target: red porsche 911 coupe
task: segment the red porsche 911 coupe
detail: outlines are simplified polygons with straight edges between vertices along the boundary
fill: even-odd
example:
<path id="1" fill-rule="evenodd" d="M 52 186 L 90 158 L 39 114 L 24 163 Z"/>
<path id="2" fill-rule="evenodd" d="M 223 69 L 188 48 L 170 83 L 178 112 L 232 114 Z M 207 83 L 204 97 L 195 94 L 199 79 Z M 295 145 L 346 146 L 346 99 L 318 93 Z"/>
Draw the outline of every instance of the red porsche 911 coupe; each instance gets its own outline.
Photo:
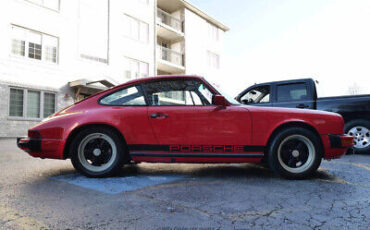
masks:
<path id="1" fill-rule="evenodd" d="M 54 114 L 28 131 L 28 137 L 16 139 L 18 146 L 34 157 L 58 159 L 71 159 L 73 166 L 84 175 L 91 177 L 105 177 L 115 174 L 124 164 L 145 162 L 186 163 L 223 163 L 266 162 L 273 171 L 284 177 L 293 179 L 304 178 L 316 171 L 323 159 L 340 158 L 353 143 L 353 138 L 344 134 L 344 121 L 340 115 L 333 113 L 301 109 L 292 109 L 261 107 L 242 105 L 231 98 L 224 96 L 203 78 L 195 76 L 161 76 L 134 80 L 94 95 Z"/>

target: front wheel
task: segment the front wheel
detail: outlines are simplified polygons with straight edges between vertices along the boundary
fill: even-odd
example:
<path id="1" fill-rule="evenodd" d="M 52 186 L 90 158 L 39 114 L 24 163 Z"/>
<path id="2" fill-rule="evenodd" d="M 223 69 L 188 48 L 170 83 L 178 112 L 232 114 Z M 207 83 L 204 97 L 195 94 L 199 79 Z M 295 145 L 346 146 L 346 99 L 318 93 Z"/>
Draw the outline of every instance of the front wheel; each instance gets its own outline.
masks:
<path id="1" fill-rule="evenodd" d="M 364 154 L 369 153 L 370 153 L 370 121 L 364 120 L 354 120 L 345 124 L 345 133 L 354 137 L 354 145 L 352 148 L 354 153 Z"/>
<path id="2" fill-rule="evenodd" d="M 71 144 L 71 161 L 76 170 L 89 177 L 105 177 L 113 175 L 122 167 L 124 160 L 124 151 L 123 144 L 118 135 L 110 129 L 104 128 L 89 128 L 78 133 Z"/>
<path id="3" fill-rule="evenodd" d="M 321 163 L 322 153 L 322 149 L 319 138 L 316 134 L 309 130 L 299 127 L 295 128 L 291 127 L 284 130 L 274 136 L 270 145 L 268 155 L 268 160 L 270 167 L 273 171 L 286 178 L 293 179 L 303 179 L 313 174 L 317 169 Z"/>

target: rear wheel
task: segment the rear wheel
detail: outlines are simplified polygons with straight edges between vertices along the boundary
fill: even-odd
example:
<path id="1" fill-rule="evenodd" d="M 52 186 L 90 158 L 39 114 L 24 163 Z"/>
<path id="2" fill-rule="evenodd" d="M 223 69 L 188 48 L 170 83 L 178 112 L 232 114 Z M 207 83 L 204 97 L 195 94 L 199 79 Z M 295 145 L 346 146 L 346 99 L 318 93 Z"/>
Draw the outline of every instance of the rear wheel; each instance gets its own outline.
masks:
<path id="1" fill-rule="evenodd" d="M 313 174 L 320 165 L 322 156 L 322 149 L 319 138 L 316 134 L 309 130 L 299 127 L 288 128 L 282 131 L 273 137 L 268 154 L 268 160 L 270 167 L 273 171 L 286 178 L 293 179 L 303 179 Z"/>
<path id="2" fill-rule="evenodd" d="M 354 137 L 354 140 L 353 153 L 359 153 L 361 154 L 370 153 L 370 121 L 362 120 L 354 120 L 347 123 L 346 122 L 345 129 L 345 133 Z"/>
<path id="3" fill-rule="evenodd" d="M 125 153 L 122 141 L 116 133 L 107 128 L 88 128 L 77 134 L 71 145 L 71 161 L 76 170 L 89 177 L 105 177 L 113 175 L 121 168 L 124 162 L 124 155 Z"/>

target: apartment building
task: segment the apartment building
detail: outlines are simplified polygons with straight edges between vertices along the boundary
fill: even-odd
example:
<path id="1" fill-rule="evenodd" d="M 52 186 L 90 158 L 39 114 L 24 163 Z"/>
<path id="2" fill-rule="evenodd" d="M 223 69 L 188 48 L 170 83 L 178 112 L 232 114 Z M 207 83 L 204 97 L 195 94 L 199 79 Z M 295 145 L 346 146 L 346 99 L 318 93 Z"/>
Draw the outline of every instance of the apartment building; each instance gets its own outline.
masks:
<path id="1" fill-rule="evenodd" d="M 192 74 L 203 75 L 210 79 L 222 74 L 223 36 L 228 28 L 196 7 L 183 0 L 130 0 L 126 1 L 116 0 L 1 0 L 0 8 L 0 78 L 0 137 L 12 137 L 26 134 L 27 129 L 51 114 L 87 96 L 134 78 L 166 74 Z"/>

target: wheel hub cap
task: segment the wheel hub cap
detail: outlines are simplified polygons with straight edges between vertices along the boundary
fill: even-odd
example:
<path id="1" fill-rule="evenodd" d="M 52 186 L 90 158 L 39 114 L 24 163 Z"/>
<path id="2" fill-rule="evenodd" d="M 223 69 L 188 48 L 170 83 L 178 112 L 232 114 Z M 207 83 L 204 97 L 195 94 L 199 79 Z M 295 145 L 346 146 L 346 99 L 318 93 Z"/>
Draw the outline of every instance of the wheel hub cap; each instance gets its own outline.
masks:
<path id="1" fill-rule="evenodd" d="M 100 156 L 101 154 L 101 150 L 99 149 L 94 149 L 93 152 L 94 156 Z"/>
<path id="2" fill-rule="evenodd" d="M 300 153 L 299 152 L 298 150 L 293 150 L 292 153 L 293 157 L 298 157 Z"/>
<path id="3" fill-rule="evenodd" d="M 347 134 L 353 136 L 354 138 L 354 143 L 355 143 L 354 147 L 359 149 L 368 147 L 370 144 L 370 130 L 365 127 L 361 126 L 356 126 L 349 130 Z"/>

